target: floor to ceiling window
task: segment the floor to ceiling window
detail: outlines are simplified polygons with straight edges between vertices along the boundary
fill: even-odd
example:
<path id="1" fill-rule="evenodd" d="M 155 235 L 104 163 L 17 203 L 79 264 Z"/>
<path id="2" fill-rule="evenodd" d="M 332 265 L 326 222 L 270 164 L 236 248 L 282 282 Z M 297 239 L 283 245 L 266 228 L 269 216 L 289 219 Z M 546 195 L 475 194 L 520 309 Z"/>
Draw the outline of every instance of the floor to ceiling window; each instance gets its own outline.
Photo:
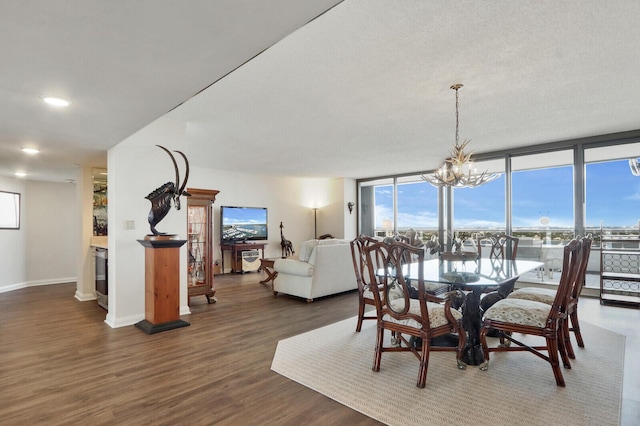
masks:
<path id="1" fill-rule="evenodd" d="M 397 178 L 397 227 L 399 232 L 404 233 L 410 228 L 414 228 L 418 233 L 419 237 L 423 240 L 429 239 L 433 235 L 437 235 L 438 225 L 438 208 L 437 189 L 423 180 L 420 176 Z"/>
<path id="2" fill-rule="evenodd" d="M 393 231 L 395 219 L 394 208 L 395 202 L 394 204 L 395 193 L 393 184 L 388 185 L 383 185 L 375 186 L 374 194 L 375 206 L 375 226 L 376 230 Z"/>
<path id="3" fill-rule="evenodd" d="M 395 215 L 395 198 L 394 179 L 380 179 L 377 180 L 360 183 L 359 194 L 360 192 L 360 233 L 372 236 L 383 236 L 394 231 Z"/>
<path id="4" fill-rule="evenodd" d="M 595 239 L 591 258 L 599 256 L 600 233 L 638 235 L 640 223 L 640 139 L 601 140 L 595 141 L 562 143 L 554 152 L 545 144 L 544 150 L 534 147 L 494 155 L 485 154 L 482 163 L 478 162 L 476 169 L 502 173 L 498 179 L 476 188 L 459 188 L 442 190 L 440 203 L 438 189 L 423 181 L 420 174 L 359 181 L 360 211 L 360 232 L 369 235 L 385 235 L 389 233 L 404 233 L 410 226 L 428 237 L 437 233 L 442 243 L 447 244 L 451 233 L 460 232 L 476 233 L 505 231 L 520 238 L 517 257 L 544 260 L 547 255 L 575 236 L 590 233 Z M 453 198 L 446 199 L 450 191 Z"/>
<path id="5" fill-rule="evenodd" d="M 437 189 L 424 181 L 420 176 L 405 176 L 394 179 L 383 179 L 361 183 L 360 187 L 361 221 L 360 232 L 369 235 L 381 236 L 392 233 L 404 233 L 410 228 L 414 228 L 423 240 L 429 238 L 438 232 L 438 214 Z"/>
<path id="6" fill-rule="evenodd" d="M 504 232 L 506 224 L 505 219 L 506 212 L 505 207 L 506 197 L 505 188 L 504 159 L 480 162 L 474 164 L 475 169 L 491 174 L 495 174 L 499 176 L 494 180 L 474 188 L 453 188 L 453 216 L 452 231 L 457 232 L 464 232 L 470 234 L 492 232 Z"/>
<path id="7" fill-rule="evenodd" d="M 640 221 L 640 177 L 633 174 L 640 172 L 637 168 L 632 167 L 640 154 L 640 144 L 630 144 L 622 146 L 593 148 L 585 150 L 585 230 L 594 236 L 597 243 L 602 233 L 612 235 L 638 234 L 638 228 Z"/>
<path id="8" fill-rule="evenodd" d="M 565 150 L 546 153 L 512 157 L 512 235 L 522 238 L 527 245 L 529 239 L 534 240 L 534 245 L 560 243 L 566 242 L 574 236 L 574 211 L 573 150 Z"/>

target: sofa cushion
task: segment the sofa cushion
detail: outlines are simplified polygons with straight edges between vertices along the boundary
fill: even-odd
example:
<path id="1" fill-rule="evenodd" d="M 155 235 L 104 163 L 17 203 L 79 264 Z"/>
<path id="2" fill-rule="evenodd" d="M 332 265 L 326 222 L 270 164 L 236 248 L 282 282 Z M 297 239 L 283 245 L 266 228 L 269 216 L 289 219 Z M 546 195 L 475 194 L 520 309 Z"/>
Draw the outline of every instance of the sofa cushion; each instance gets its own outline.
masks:
<path id="1" fill-rule="evenodd" d="M 323 240 L 319 240 L 318 242 L 318 245 L 324 245 L 322 246 L 341 244 L 349 244 L 349 241 L 341 239 L 327 239 Z"/>
<path id="2" fill-rule="evenodd" d="M 311 256 L 311 254 L 314 248 L 318 245 L 320 241 L 318 240 L 309 240 L 303 242 L 300 247 L 299 254 L 299 260 L 303 262 L 308 262 Z"/>
<path id="3" fill-rule="evenodd" d="M 341 239 L 330 239 L 320 240 L 314 239 L 305 241 L 301 244 L 298 257 L 300 261 L 309 262 L 312 257 L 313 251 L 317 246 L 326 246 L 340 244 L 349 244 L 349 241 Z M 312 260 L 311 263 L 315 263 Z"/>
<path id="4" fill-rule="evenodd" d="M 332 259 L 335 255 L 340 256 L 340 253 L 347 255 L 352 270 L 353 268 L 351 258 L 350 248 L 349 241 L 334 239 L 329 240 L 320 240 L 317 245 L 311 252 L 308 262 L 313 265 L 315 265 L 319 250 L 324 251 L 325 255 L 329 255 Z M 338 246 L 347 248 L 344 254 Z M 334 261 L 338 261 L 335 258 Z"/>
<path id="5" fill-rule="evenodd" d="M 313 275 L 314 267 L 312 264 L 294 259 L 277 259 L 274 263 L 274 270 L 277 272 L 291 275 L 307 277 L 311 277 Z"/>

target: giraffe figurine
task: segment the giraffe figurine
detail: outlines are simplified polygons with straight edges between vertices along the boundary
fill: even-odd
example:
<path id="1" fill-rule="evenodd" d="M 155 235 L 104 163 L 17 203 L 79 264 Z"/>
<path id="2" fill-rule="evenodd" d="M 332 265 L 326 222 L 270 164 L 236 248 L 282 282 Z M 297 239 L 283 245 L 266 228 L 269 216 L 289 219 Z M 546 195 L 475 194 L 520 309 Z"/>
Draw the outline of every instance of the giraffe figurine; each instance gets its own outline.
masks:
<path id="1" fill-rule="evenodd" d="M 286 239 L 283 234 L 283 224 L 281 221 L 280 226 L 281 241 L 282 253 L 282 258 L 285 258 L 291 255 L 295 254 L 295 251 L 293 249 L 292 243 L 291 241 Z"/>

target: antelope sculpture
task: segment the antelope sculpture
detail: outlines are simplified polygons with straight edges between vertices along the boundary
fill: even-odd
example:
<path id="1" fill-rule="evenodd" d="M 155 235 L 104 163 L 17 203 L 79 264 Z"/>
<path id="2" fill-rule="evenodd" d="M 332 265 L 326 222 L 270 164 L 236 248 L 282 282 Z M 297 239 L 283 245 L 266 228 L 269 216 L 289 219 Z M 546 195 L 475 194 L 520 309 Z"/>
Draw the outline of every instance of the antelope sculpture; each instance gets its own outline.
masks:
<path id="1" fill-rule="evenodd" d="M 168 153 L 173 163 L 175 170 L 175 182 L 168 182 L 155 190 L 145 197 L 151 202 L 151 209 L 148 216 L 148 221 L 150 225 L 151 232 L 155 235 L 162 235 L 166 234 L 156 230 L 156 226 L 168 213 L 171 207 L 171 199 L 177 211 L 180 210 L 180 195 L 191 196 L 185 189 L 189 175 L 189 163 L 184 153 L 180 151 L 175 151 L 183 157 L 186 165 L 186 169 L 184 179 L 180 186 L 179 170 L 175 159 L 173 155 L 169 150 L 162 146 L 156 145 Z"/>

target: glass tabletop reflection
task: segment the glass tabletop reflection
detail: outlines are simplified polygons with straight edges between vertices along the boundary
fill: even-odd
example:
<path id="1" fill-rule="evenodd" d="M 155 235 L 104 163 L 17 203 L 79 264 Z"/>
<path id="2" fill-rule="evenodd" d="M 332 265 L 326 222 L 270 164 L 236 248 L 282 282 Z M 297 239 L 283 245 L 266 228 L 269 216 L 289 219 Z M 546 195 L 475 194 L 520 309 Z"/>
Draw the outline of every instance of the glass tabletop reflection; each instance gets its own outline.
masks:
<path id="1" fill-rule="evenodd" d="M 495 286 L 544 266 L 542 262 L 523 260 L 509 260 L 482 258 L 474 260 L 448 260 L 432 259 L 424 261 L 424 281 L 469 286 Z M 403 266 L 403 275 L 412 279 L 418 279 L 418 263 L 411 263 Z"/>

